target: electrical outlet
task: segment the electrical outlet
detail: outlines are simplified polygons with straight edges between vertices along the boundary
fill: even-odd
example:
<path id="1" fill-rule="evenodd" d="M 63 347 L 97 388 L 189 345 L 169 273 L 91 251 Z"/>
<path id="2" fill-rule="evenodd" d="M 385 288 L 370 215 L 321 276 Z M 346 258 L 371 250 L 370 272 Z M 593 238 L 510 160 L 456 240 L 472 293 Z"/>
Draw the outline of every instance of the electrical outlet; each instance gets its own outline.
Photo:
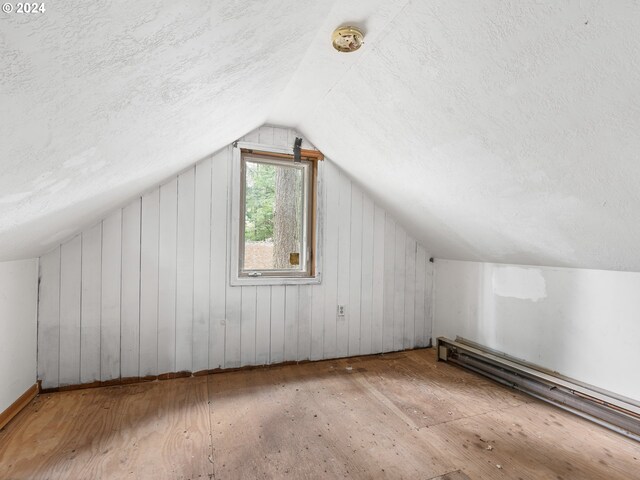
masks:
<path id="1" fill-rule="evenodd" d="M 343 305 L 338 305 L 337 314 L 340 317 L 344 317 L 345 315 L 345 306 Z"/>

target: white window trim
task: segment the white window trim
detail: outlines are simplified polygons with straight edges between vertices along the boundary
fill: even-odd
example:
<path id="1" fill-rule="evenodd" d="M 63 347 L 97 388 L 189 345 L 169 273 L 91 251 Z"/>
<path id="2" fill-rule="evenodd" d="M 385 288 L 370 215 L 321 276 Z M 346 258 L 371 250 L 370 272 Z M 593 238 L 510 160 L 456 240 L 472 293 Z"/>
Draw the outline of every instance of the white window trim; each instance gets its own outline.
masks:
<path id="1" fill-rule="evenodd" d="M 315 227 L 316 235 L 316 241 L 314 253 L 315 257 L 315 275 L 311 277 L 253 277 L 239 276 L 240 201 L 241 163 L 241 149 L 246 149 L 260 151 L 268 153 L 277 153 L 293 155 L 293 148 L 276 146 L 249 142 L 237 142 L 232 148 L 232 160 L 229 211 L 231 221 L 228 242 L 228 251 L 230 279 L 230 286 L 257 285 L 297 285 L 320 284 L 322 275 L 322 243 L 324 227 L 324 173 L 323 161 L 318 162 L 316 185 L 316 223 Z"/>

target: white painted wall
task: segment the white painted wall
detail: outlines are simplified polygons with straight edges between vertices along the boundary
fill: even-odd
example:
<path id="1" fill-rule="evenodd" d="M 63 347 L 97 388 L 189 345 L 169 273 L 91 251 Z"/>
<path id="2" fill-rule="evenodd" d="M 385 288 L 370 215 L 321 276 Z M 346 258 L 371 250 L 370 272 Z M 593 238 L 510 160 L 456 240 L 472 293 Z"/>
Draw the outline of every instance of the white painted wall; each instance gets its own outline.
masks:
<path id="1" fill-rule="evenodd" d="M 38 259 L 33 259 L 0 263 L 0 413 L 6 409 L 36 382 L 36 335 L 38 275 Z"/>
<path id="2" fill-rule="evenodd" d="M 640 273 L 544 267 L 534 267 L 455 261 L 435 260 L 434 311 L 434 336 L 463 337 L 576 379 L 634 399 L 640 400 L 640 290 Z"/>
<path id="3" fill-rule="evenodd" d="M 329 160 L 323 162 L 325 218 L 321 285 L 253 286 L 229 287 L 229 262 L 227 258 L 229 182 L 232 154 L 227 147 L 144 195 L 42 257 L 38 372 L 44 388 L 120 378 L 298 360 L 331 358 L 406 349 L 429 344 L 431 332 L 430 303 L 432 265 L 427 252 L 402 227 Z M 297 133 L 283 128 L 262 127 L 242 139 L 269 145 L 291 145 Z M 337 318 L 337 304 L 346 304 L 346 316 Z"/>

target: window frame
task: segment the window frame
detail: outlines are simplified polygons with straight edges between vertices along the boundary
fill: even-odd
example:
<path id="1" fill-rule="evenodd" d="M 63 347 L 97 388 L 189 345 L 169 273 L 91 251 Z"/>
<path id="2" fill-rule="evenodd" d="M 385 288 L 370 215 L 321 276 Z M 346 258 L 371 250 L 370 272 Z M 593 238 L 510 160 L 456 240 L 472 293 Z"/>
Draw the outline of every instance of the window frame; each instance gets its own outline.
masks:
<path id="1" fill-rule="evenodd" d="M 253 276 L 242 271 L 244 247 L 241 243 L 244 239 L 242 215 L 244 211 L 244 190 L 243 153 L 258 159 L 263 158 L 274 163 L 293 161 L 293 149 L 284 147 L 246 142 L 236 142 L 232 148 L 231 189 L 229 210 L 231 220 L 230 225 L 228 254 L 231 286 L 252 285 L 272 285 L 317 284 L 321 283 L 321 251 L 322 213 L 322 161 L 318 161 L 321 157 L 314 159 L 303 156 L 303 160 L 309 160 L 309 180 L 307 200 L 310 204 L 307 222 L 307 245 L 310 252 L 306 253 L 308 257 L 308 268 L 304 271 L 277 271 L 269 272 L 261 271 L 261 275 Z"/>

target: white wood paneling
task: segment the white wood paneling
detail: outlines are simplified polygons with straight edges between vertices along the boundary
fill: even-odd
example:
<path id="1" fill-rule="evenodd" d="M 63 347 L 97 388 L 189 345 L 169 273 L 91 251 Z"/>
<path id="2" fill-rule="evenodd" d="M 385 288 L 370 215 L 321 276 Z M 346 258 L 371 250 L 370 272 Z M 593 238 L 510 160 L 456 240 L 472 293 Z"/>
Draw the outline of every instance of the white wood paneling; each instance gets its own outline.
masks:
<path id="1" fill-rule="evenodd" d="M 158 375 L 158 289 L 159 267 L 158 259 L 159 243 L 159 188 L 142 197 L 141 246 L 140 310 L 140 376 Z"/>
<path id="2" fill-rule="evenodd" d="M 262 365 L 270 363 L 271 313 L 271 286 L 257 286 L 256 311 L 256 357 L 255 361 L 257 365 Z"/>
<path id="3" fill-rule="evenodd" d="M 102 276 L 101 272 L 102 266 L 102 221 L 100 223 L 82 233 L 82 258 L 81 319 L 81 339 L 80 351 L 81 355 L 80 368 L 80 383 L 89 383 L 100 379 L 100 366 L 101 354 L 100 350 L 101 336 L 101 284 Z"/>
<path id="4" fill-rule="evenodd" d="M 176 371 L 176 288 L 177 266 L 177 177 L 160 187 L 159 232 L 159 260 L 158 299 L 158 374 Z"/>
<path id="5" fill-rule="evenodd" d="M 349 304 L 350 270 L 350 266 L 351 248 L 350 244 L 351 232 L 351 189 L 352 185 L 350 181 L 343 172 L 340 172 L 339 179 L 337 183 L 339 200 L 338 227 L 338 264 L 337 268 L 338 272 L 337 289 L 338 287 L 337 304 L 345 306 L 345 315 L 337 317 L 336 338 L 336 356 L 340 357 L 344 357 L 348 355 L 349 332 L 349 322 L 352 316 L 351 310 L 354 306 Z"/>
<path id="6" fill-rule="evenodd" d="M 384 314 L 385 316 L 384 303 L 385 298 L 384 293 L 385 286 L 384 275 L 386 262 L 385 258 L 385 212 L 381 207 L 374 205 L 373 260 L 373 304 L 371 342 L 371 352 L 383 352 Z"/>
<path id="7" fill-rule="evenodd" d="M 229 212 L 232 147 L 227 147 L 164 183 L 41 258 L 40 274 L 38 375 L 45 388 L 124 377 L 149 376 L 178 371 L 195 371 L 382 352 L 427 345 L 431 337 L 431 267 L 426 250 L 328 159 L 321 166 L 323 179 L 319 193 L 324 210 L 318 233 L 323 255 L 316 268 L 322 273 L 322 284 L 288 285 L 229 286 Z M 292 145 L 298 132 L 266 126 L 248 134 L 242 140 L 282 147 Z M 346 316 L 337 317 L 337 304 L 345 305 Z"/>
<path id="8" fill-rule="evenodd" d="M 243 287 L 239 288 L 228 288 L 226 299 L 226 314 L 225 365 L 226 368 L 236 368 L 241 366 L 241 331 L 242 309 L 242 299 Z"/>
<path id="9" fill-rule="evenodd" d="M 362 276 L 362 192 L 357 186 L 353 185 L 351 190 L 350 243 L 349 266 L 349 299 L 347 303 L 349 307 L 348 321 L 348 355 L 360 355 L 361 328 L 361 298 Z"/>
<path id="10" fill-rule="evenodd" d="M 415 345 L 415 308 L 416 286 L 416 241 L 407 235 L 405 246 L 405 277 L 404 316 L 403 339 L 403 349 L 412 349 Z"/>
<path id="11" fill-rule="evenodd" d="M 60 246 L 41 257 L 39 262 L 40 268 L 38 319 L 38 379 L 42 380 L 43 388 L 57 387 L 59 383 L 59 370 L 60 300 Z"/>
<path id="12" fill-rule="evenodd" d="M 338 294 L 338 262 L 332 259 L 338 259 L 338 234 L 339 202 L 340 196 L 339 189 L 340 173 L 334 164 L 327 164 L 325 170 L 326 199 L 327 197 L 325 216 L 326 216 L 324 242 L 325 261 L 323 266 L 324 302 L 324 347 L 323 358 L 335 358 L 337 354 L 337 316 Z"/>
<path id="13" fill-rule="evenodd" d="M 284 355 L 285 305 L 285 286 L 280 285 L 271 287 L 271 310 L 270 314 L 271 320 L 271 363 L 279 363 L 284 361 Z"/>
<path id="14" fill-rule="evenodd" d="M 323 358 L 324 354 L 325 322 L 325 311 L 324 307 L 325 295 L 326 276 L 324 268 L 322 249 L 316 252 L 316 258 L 317 262 L 316 269 L 320 272 L 323 277 L 323 281 L 319 284 L 310 289 L 312 299 L 310 325 L 310 360 L 318 360 Z M 318 166 L 319 177 L 318 188 L 318 197 L 325 209 L 323 213 L 326 217 L 327 196 L 326 198 L 326 181 L 325 172 L 328 162 L 324 162 Z M 319 243 L 324 247 L 326 246 L 325 233 L 326 222 L 320 217 L 318 228 L 316 235 Z"/>
<path id="15" fill-rule="evenodd" d="M 256 344 L 256 304 L 257 292 L 255 286 L 248 286 L 242 290 L 241 325 L 240 354 L 241 366 L 254 365 L 256 360 L 255 350 Z"/>
<path id="16" fill-rule="evenodd" d="M 361 286 L 360 337 L 360 354 L 366 355 L 372 353 L 373 297 L 374 257 L 374 205 L 371 199 L 363 195 L 362 218 L 361 263 Z"/>
<path id="17" fill-rule="evenodd" d="M 434 320 L 434 307 L 435 309 L 434 301 L 434 265 L 431 261 L 427 260 L 426 266 L 425 293 L 426 298 L 425 301 L 426 320 L 424 325 L 425 329 L 424 341 L 425 347 L 431 343 Z M 429 257 L 428 253 L 426 257 Z"/>
<path id="18" fill-rule="evenodd" d="M 60 330 L 59 381 L 61 385 L 79 384 L 80 380 L 80 353 L 81 343 L 80 339 L 81 301 L 81 257 L 82 249 L 81 236 L 79 235 L 61 246 L 60 271 Z"/>
<path id="19" fill-rule="evenodd" d="M 415 299 L 415 315 L 414 326 L 416 347 L 423 347 L 427 346 L 426 329 L 427 314 L 426 307 L 427 296 L 426 293 L 426 265 L 427 261 L 425 249 L 421 245 L 417 245 L 416 260 L 416 276 Z"/>
<path id="20" fill-rule="evenodd" d="M 210 307 L 209 299 L 211 252 L 211 184 L 212 163 L 211 159 L 207 159 L 195 166 L 194 240 L 193 307 L 193 370 L 197 372 L 209 369 L 209 341 Z"/>
<path id="21" fill-rule="evenodd" d="M 293 361 L 297 359 L 298 351 L 298 301 L 299 285 L 287 285 L 285 288 L 285 312 L 284 335 L 284 361 Z"/>
<path id="22" fill-rule="evenodd" d="M 312 302 L 311 308 L 310 345 L 310 360 L 318 360 L 323 358 L 324 350 L 324 336 L 325 338 L 324 327 L 325 314 L 324 307 L 324 282 L 312 289 L 311 288 Z"/>
<path id="23" fill-rule="evenodd" d="M 298 309 L 296 322 L 298 326 L 297 353 L 297 360 L 301 361 L 310 359 L 311 349 L 311 319 L 312 297 L 312 287 L 309 285 L 300 285 L 298 288 Z"/>
<path id="24" fill-rule="evenodd" d="M 404 303 L 406 279 L 406 233 L 400 225 L 396 224 L 395 234 L 395 254 L 394 267 L 395 271 L 394 288 L 393 325 L 393 350 L 395 351 L 403 349 L 404 317 Z"/>
<path id="25" fill-rule="evenodd" d="M 122 210 L 122 274 L 121 297 L 121 374 L 123 378 L 139 376 L 140 340 L 140 253 L 141 199 L 137 199 Z"/>
<path id="26" fill-rule="evenodd" d="M 195 169 L 191 168 L 178 177 L 177 232 L 176 289 L 176 371 L 193 371 L 193 325 L 194 313 L 193 309 L 194 299 L 194 252 L 195 246 L 194 242 L 195 224 Z"/>
<path id="27" fill-rule="evenodd" d="M 105 381 L 120 378 L 121 325 L 121 265 L 122 259 L 121 255 L 122 245 L 122 210 L 118 210 L 103 221 L 102 232 L 102 278 L 101 285 L 102 289 L 101 304 L 101 359 L 100 380 Z"/>
<path id="28" fill-rule="evenodd" d="M 395 281 L 396 251 L 395 247 L 396 239 L 396 225 L 392 218 L 385 214 L 384 247 L 384 269 L 383 276 L 384 288 L 383 297 L 384 301 L 383 308 L 382 345 L 382 351 L 386 352 L 394 350 L 394 325 L 395 305 L 394 301 L 395 297 Z"/>
<path id="29" fill-rule="evenodd" d="M 228 179 L 229 175 L 228 168 L 230 152 L 228 148 L 219 152 L 212 157 L 212 189 L 211 212 L 211 243 L 210 266 L 210 300 L 209 351 L 209 369 L 221 368 L 225 367 L 225 349 L 227 316 L 226 311 L 226 297 L 228 281 L 227 268 L 227 249 Z"/>

